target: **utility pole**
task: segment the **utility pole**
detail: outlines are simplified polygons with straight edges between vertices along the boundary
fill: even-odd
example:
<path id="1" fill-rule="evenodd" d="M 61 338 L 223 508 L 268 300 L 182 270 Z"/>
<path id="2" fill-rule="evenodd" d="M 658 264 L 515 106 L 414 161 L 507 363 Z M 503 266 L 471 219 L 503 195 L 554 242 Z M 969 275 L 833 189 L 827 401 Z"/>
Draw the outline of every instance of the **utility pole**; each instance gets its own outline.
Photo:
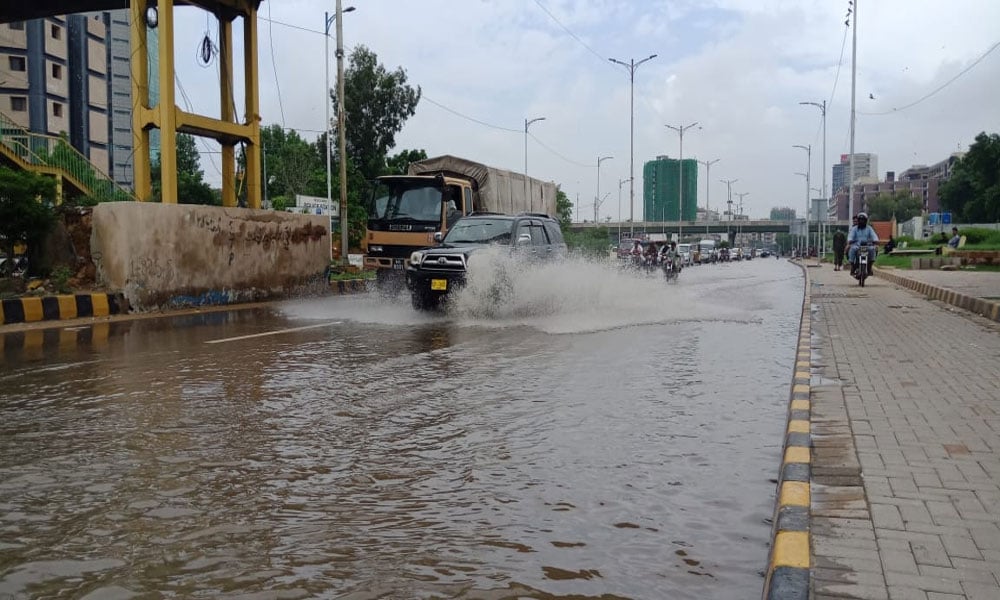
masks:
<path id="1" fill-rule="evenodd" d="M 727 180 L 723 179 L 719 180 L 727 185 L 727 200 L 729 216 L 730 225 L 727 226 L 727 243 L 729 240 L 731 223 L 732 219 L 732 193 L 731 188 L 732 184 L 738 181 L 738 179 L 731 179 Z"/>
<path id="2" fill-rule="evenodd" d="M 737 224 L 737 238 L 740 239 L 742 238 L 742 227 L 743 205 L 743 198 L 749 194 L 749 192 L 742 193 L 735 193 L 739 198 L 739 213 L 741 218 Z"/>
<path id="3" fill-rule="evenodd" d="M 806 145 L 794 145 L 793 147 L 802 149 L 807 152 L 806 188 L 807 192 L 806 197 L 807 203 L 806 205 L 805 220 L 806 227 L 805 232 L 805 242 L 806 258 L 808 258 L 810 226 L 811 200 L 811 144 Z"/>
<path id="4" fill-rule="evenodd" d="M 628 69 L 630 77 L 630 187 L 630 235 L 634 240 L 634 75 L 637 68 L 642 64 L 656 57 L 655 53 L 641 60 L 637 63 L 633 57 L 628 63 L 609 57 L 609 61 L 622 66 Z"/>
<path id="5" fill-rule="evenodd" d="M 827 193 L 826 172 L 828 167 L 827 163 L 826 150 L 826 99 L 820 103 L 814 102 L 799 102 L 803 105 L 811 105 L 820 108 L 822 117 L 823 133 L 822 166 L 822 196 L 825 200 L 827 213 L 829 212 L 829 197 Z M 821 258 L 824 252 L 826 241 L 825 235 L 821 235 L 826 232 L 821 222 L 818 234 L 822 238 L 818 246 L 821 247 L 819 251 Z M 828 214 L 823 216 L 822 221 L 828 220 Z M 821 221 L 820 216 L 817 214 L 817 220 Z"/>
<path id="6" fill-rule="evenodd" d="M 531 193 L 530 185 L 528 177 L 528 142 L 528 130 L 530 125 L 539 121 L 545 120 L 545 117 L 539 117 L 530 120 L 526 118 L 524 128 L 524 189 L 525 197 L 529 199 L 529 210 L 533 210 L 533 200 Z"/>
<path id="7" fill-rule="evenodd" d="M 706 236 L 709 232 L 709 224 L 710 218 L 709 219 L 710 180 L 710 168 L 712 164 L 719 162 L 720 158 L 707 161 L 697 161 L 706 166 Z"/>
<path id="8" fill-rule="evenodd" d="M 848 220 L 854 215 L 854 192 L 855 170 L 855 138 L 856 116 L 856 68 L 857 46 L 857 26 L 858 0 L 852 0 L 853 12 L 849 7 L 848 12 L 848 21 L 844 25 L 853 20 L 852 33 L 852 62 L 851 95 L 850 134 L 849 181 L 849 203 Z"/>
<path id="9" fill-rule="evenodd" d="M 683 126 L 675 126 L 667 124 L 665 126 L 679 133 L 679 178 L 678 201 L 679 206 L 678 223 L 678 238 L 680 241 L 682 234 L 682 228 L 684 219 L 683 212 L 683 137 L 686 130 L 699 125 L 696 121 L 689 125 Z"/>
<path id="10" fill-rule="evenodd" d="M 600 166 L 602 162 L 613 158 L 613 156 L 607 156 L 603 157 L 598 157 L 596 166 L 597 170 L 597 193 L 595 196 L 594 212 L 595 210 L 594 218 L 595 224 L 598 220 L 598 210 L 601 203 L 600 188 Z"/>

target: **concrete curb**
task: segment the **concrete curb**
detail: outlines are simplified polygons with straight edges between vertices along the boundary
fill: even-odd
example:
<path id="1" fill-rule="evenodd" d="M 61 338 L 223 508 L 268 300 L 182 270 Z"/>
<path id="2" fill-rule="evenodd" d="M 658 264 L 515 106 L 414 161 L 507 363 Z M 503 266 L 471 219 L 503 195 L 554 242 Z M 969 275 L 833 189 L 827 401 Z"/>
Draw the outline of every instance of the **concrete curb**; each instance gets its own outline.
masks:
<path id="1" fill-rule="evenodd" d="M 810 390 L 811 366 L 811 306 L 810 283 L 807 268 L 800 263 L 804 277 L 804 294 L 794 373 L 792 382 L 780 473 L 777 485 L 778 494 L 773 520 L 771 548 L 763 591 L 764 600 L 808 600 L 809 593 L 811 561 L 810 518 L 811 413 Z"/>
<path id="2" fill-rule="evenodd" d="M 368 291 L 368 280 L 362 279 L 352 279 L 350 280 L 344 280 L 330 281 L 330 289 L 333 294 L 340 295 L 359 293 L 363 293 Z"/>
<path id="3" fill-rule="evenodd" d="M 26 323 L 49 320 L 71 319 L 81 317 L 100 317 L 128 313 L 128 305 L 122 294 L 94 293 L 84 293 L 80 294 L 37 297 L 22 297 L 0 301 L 0 324 Z"/>
<path id="4" fill-rule="evenodd" d="M 902 276 L 895 272 L 875 267 L 874 273 L 879 277 L 887 280 L 897 285 L 911 289 L 931 298 L 947 303 L 995 321 L 1000 322 L 1000 302 L 969 296 L 949 289 L 936 286 Z"/>

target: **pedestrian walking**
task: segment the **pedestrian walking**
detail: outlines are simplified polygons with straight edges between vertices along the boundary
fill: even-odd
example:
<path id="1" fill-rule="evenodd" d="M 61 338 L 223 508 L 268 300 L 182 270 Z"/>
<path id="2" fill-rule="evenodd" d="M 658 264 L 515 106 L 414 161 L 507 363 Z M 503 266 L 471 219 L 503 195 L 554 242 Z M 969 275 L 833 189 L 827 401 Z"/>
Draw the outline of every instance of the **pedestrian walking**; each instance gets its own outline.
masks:
<path id="1" fill-rule="evenodd" d="M 838 229 L 833 236 L 834 264 L 834 270 L 837 271 L 841 270 L 846 246 L 846 235 L 843 231 Z"/>

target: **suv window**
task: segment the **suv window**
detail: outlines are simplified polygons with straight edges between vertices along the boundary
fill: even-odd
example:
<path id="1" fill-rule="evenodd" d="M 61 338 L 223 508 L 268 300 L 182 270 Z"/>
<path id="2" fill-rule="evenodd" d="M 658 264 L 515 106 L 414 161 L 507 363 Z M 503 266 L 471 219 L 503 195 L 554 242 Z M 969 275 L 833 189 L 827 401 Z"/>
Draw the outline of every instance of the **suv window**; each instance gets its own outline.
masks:
<path id="1" fill-rule="evenodd" d="M 558 224 L 553 221 L 542 221 L 548 236 L 551 244 L 563 244 L 563 238 Z"/>
<path id="2" fill-rule="evenodd" d="M 541 222 L 537 221 L 532 221 L 530 225 L 530 231 L 532 238 L 532 245 L 537 246 L 545 246 L 549 244 L 549 241 Z"/>

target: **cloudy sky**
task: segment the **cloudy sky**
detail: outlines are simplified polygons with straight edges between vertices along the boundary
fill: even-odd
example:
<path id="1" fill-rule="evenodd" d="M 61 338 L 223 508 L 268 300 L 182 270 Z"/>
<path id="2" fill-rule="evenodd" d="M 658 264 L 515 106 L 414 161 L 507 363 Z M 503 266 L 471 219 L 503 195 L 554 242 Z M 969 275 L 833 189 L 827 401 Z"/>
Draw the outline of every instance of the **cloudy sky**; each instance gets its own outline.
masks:
<path id="1" fill-rule="evenodd" d="M 635 218 L 641 218 L 641 165 L 658 155 L 678 156 L 679 136 L 664 125 L 700 124 L 684 135 L 684 156 L 720 161 L 712 166 L 707 187 L 705 167 L 699 169 L 698 205 L 719 208 L 726 199 L 726 186 L 719 179 L 738 179 L 732 191 L 746 193 L 744 212 L 762 218 L 775 206 L 805 207 L 805 181 L 794 172 L 807 170 L 806 153 L 792 145 L 813 145 L 812 187 L 821 188 L 823 168 L 820 110 L 798 102 L 827 100 L 827 169 L 848 151 L 851 78 L 851 35 L 844 23 L 849 0 L 343 0 L 357 9 L 344 16 L 344 47 L 368 46 L 388 69 L 403 68 L 424 94 L 415 114 L 397 137 L 397 150 L 422 148 L 430 155 L 449 153 L 520 172 L 525 164 L 524 119 L 546 118 L 530 126 L 527 155 L 529 176 L 557 182 L 580 207 L 579 218 L 593 219 L 598 156 L 614 156 L 600 168 L 601 218 L 629 215 L 629 164 L 629 71 L 606 60 L 657 57 L 635 70 Z M 1000 132 L 1000 47 L 1000 2 L 993 0 L 861 0 L 858 24 L 856 151 L 878 154 L 880 174 L 935 162 L 968 146 L 979 131 Z M 334 0 L 266 0 L 262 5 L 259 23 L 262 121 L 294 128 L 311 140 L 324 126 L 324 11 L 334 12 Z M 207 27 L 215 38 L 214 22 L 195 9 L 178 9 L 177 67 L 180 82 L 195 110 L 217 116 L 219 104 L 215 70 L 198 66 L 194 52 Z M 219 184 L 218 159 L 206 142 L 203 162 L 208 181 Z M 331 41 L 331 83 L 336 73 Z"/>

